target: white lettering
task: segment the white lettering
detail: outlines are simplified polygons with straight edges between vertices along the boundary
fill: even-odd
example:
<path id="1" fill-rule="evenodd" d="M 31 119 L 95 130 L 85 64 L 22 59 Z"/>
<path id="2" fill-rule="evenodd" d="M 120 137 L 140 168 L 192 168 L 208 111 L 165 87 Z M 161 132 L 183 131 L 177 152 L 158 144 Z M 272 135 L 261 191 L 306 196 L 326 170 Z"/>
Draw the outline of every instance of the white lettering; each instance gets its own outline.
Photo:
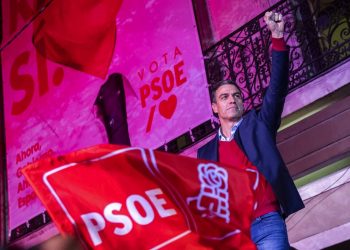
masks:
<path id="1" fill-rule="evenodd" d="M 100 237 L 98 232 L 104 229 L 106 224 L 104 219 L 100 214 L 95 212 L 91 212 L 91 213 L 81 215 L 81 217 L 84 222 L 86 226 L 94 246 L 96 246 L 102 243 L 102 241 Z"/>
<path id="2" fill-rule="evenodd" d="M 141 225 L 146 225 L 150 223 L 154 220 L 154 213 L 152 208 L 148 201 L 146 199 L 139 195 L 132 195 L 127 198 L 126 203 L 127 208 L 131 216 L 135 222 Z M 145 213 L 145 216 L 142 216 L 138 210 L 135 205 L 135 203 L 138 203 L 143 209 Z"/>
<path id="3" fill-rule="evenodd" d="M 103 235 L 101 231 L 106 229 L 106 221 L 118 225 L 114 227 L 113 233 L 120 236 L 127 235 L 133 228 L 133 223 L 131 217 L 138 225 L 146 225 L 152 223 L 155 217 L 155 213 L 152 204 L 153 204 L 161 218 L 169 217 L 177 213 L 175 209 L 165 207 L 167 203 L 165 199 L 160 197 L 159 196 L 164 194 L 161 189 L 158 188 L 145 191 L 151 202 L 151 203 L 145 198 L 143 196 L 134 194 L 127 197 L 126 202 L 126 207 L 130 216 L 121 214 L 117 214 L 121 211 L 123 204 L 118 202 L 114 202 L 107 204 L 103 211 L 103 215 L 97 212 L 93 212 L 80 215 L 86 227 L 94 246 L 96 246 L 102 243 L 101 235 Z"/>
<path id="4" fill-rule="evenodd" d="M 153 189 L 145 192 L 148 196 L 157 210 L 158 214 L 163 218 L 171 216 L 176 214 L 176 210 L 172 209 L 165 209 L 163 205 L 167 203 L 166 202 L 163 198 L 159 198 L 155 196 L 163 194 L 162 190 L 158 188 L 157 189 Z"/>
<path id="5" fill-rule="evenodd" d="M 123 225 L 123 227 L 115 227 L 114 232 L 114 234 L 119 235 L 125 235 L 129 233 L 132 229 L 132 222 L 128 216 L 124 215 L 117 215 L 112 212 L 115 211 L 120 211 L 122 204 L 118 203 L 111 203 L 107 205 L 104 210 L 104 215 L 107 221 L 115 223 L 119 223 Z"/>

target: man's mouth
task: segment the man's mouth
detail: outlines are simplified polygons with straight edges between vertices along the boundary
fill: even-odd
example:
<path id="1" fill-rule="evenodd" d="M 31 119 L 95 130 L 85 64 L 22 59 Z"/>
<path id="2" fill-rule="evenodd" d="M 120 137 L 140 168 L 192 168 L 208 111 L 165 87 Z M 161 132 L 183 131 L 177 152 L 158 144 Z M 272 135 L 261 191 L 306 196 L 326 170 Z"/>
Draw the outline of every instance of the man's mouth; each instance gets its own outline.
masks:
<path id="1" fill-rule="evenodd" d="M 230 107 L 226 110 L 232 110 L 230 109 L 239 110 L 238 106 L 234 106 Z"/>

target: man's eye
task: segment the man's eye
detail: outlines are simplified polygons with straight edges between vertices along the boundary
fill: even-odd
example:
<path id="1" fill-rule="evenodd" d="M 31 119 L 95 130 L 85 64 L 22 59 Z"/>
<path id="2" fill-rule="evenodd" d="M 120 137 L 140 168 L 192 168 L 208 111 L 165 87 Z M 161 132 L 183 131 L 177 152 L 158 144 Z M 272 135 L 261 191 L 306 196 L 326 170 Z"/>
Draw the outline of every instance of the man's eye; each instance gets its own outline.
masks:
<path id="1" fill-rule="evenodd" d="M 237 94 L 234 95 L 235 98 L 241 99 L 243 97 L 241 95 L 237 93 Z"/>

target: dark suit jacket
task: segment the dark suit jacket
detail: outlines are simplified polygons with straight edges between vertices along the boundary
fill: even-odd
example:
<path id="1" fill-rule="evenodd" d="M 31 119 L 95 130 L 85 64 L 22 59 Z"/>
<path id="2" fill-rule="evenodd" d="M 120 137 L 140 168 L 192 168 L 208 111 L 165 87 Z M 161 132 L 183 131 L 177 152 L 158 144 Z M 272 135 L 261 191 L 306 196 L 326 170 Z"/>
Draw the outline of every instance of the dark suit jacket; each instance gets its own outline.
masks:
<path id="1" fill-rule="evenodd" d="M 283 213 L 285 217 L 303 208 L 304 205 L 291 177 L 276 146 L 276 137 L 277 131 L 280 125 L 283 108 L 288 89 L 288 51 L 272 51 L 272 70 L 270 83 L 263 101 L 260 111 L 252 110 L 245 115 L 242 122 L 235 133 L 234 139 L 245 153 L 250 161 L 258 168 L 259 172 L 263 174 L 272 187 L 280 204 Z M 198 150 L 198 158 L 216 161 L 218 160 L 218 135 Z"/>

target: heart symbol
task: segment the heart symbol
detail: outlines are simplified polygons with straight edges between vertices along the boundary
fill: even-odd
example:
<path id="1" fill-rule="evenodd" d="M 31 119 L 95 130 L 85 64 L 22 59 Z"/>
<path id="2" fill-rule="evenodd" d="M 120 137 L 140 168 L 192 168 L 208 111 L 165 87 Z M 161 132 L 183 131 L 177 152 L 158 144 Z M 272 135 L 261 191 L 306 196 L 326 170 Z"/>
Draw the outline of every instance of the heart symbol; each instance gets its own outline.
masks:
<path id="1" fill-rule="evenodd" d="M 164 117 L 167 119 L 170 119 L 173 115 L 176 108 L 177 102 L 177 98 L 175 95 L 171 95 L 167 100 L 164 100 L 160 102 L 159 107 L 159 113 Z"/>

